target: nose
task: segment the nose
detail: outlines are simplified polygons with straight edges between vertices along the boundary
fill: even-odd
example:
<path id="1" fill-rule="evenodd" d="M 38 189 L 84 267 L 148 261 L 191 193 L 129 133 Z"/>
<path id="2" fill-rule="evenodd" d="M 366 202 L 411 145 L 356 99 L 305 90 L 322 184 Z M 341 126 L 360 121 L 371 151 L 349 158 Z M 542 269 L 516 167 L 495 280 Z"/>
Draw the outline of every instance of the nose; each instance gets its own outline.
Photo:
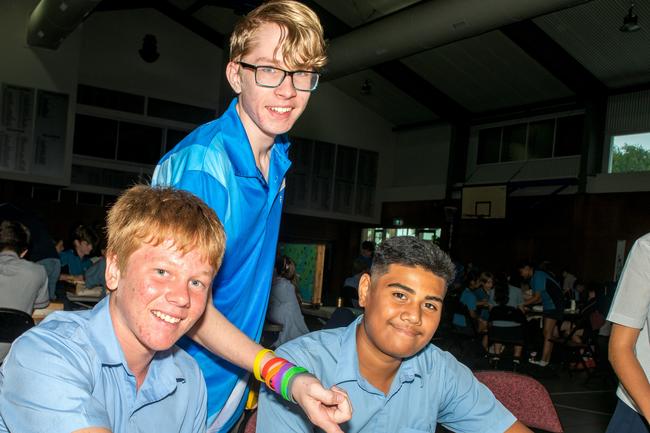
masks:
<path id="1" fill-rule="evenodd" d="M 412 304 L 406 307 L 400 315 L 400 319 L 406 322 L 416 325 L 420 325 L 422 318 L 422 312 L 420 306 L 417 304 Z"/>
<path id="2" fill-rule="evenodd" d="M 184 308 L 188 307 L 190 304 L 189 288 L 187 286 L 184 282 L 172 282 L 169 286 L 166 292 L 165 297 L 168 302 L 176 306 Z"/>
<path id="3" fill-rule="evenodd" d="M 275 88 L 275 93 L 279 96 L 285 98 L 289 98 L 294 97 L 297 93 L 293 85 L 293 77 L 287 74 L 279 86 Z"/>

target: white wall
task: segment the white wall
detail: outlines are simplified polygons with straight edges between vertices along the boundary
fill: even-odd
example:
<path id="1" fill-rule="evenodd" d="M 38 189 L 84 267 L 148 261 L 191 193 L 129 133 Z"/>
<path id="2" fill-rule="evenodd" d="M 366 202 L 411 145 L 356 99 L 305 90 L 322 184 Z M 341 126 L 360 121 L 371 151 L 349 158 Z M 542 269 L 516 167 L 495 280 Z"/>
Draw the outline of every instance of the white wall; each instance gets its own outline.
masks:
<path id="1" fill-rule="evenodd" d="M 68 94 L 69 98 L 68 113 L 68 125 L 66 139 L 66 150 L 60 172 L 60 176 L 43 178 L 30 175 L 26 176 L 20 174 L 2 173 L 2 177 L 20 180 L 65 184 L 69 182 L 72 141 L 72 128 L 74 116 L 79 58 L 79 50 L 81 39 L 79 30 L 72 33 L 56 51 L 39 48 L 31 48 L 26 45 L 26 26 L 29 15 L 38 2 L 37 0 L 0 0 L 0 26 L 2 33 L 0 40 L 0 52 L 3 60 L 0 69 L 0 82 Z"/>
<path id="2" fill-rule="evenodd" d="M 223 52 L 215 45 L 181 26 L 153 9 L 136 9 L 124 11 L 94 12 L 84 24 L 79 71 L 79 83 L 86 84 L 215 109 L 219 109 L 219 91 L 223 74 Z M 146 34 L 155 34 L 160 57 L 153 63 L 147 63 L 140 58 L 138 51 Z"/>

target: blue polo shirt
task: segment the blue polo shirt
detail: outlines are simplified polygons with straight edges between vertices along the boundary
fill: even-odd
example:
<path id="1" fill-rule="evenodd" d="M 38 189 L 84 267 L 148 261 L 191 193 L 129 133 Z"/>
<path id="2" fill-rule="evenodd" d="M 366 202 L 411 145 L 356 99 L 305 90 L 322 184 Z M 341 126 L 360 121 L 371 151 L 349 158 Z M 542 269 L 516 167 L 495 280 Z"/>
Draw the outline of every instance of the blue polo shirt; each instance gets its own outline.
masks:
<path id="1" fill-rule="evenodd" d="M 559 288 L 558 283 L 547 273 L 543 271 L 539 270 L 535 270 L 531 278 L 530 282 L 530 286 L 533 292 L 540 293 L 542 302 L 543 310 L 546 311 L 557 310 L 558 308 L 562 309 L 562 306 L 556 307 L 551 296 L 548 292 L 547 287 L 547 280 L 551 280 L 548 283 L 553 284 Z"/>
<path id="2" fill-rule="evenodd" d="M 404 360 L 394 378 L 389 393 L 385 395 L 360 375 L 356 344 L 356 329 L 362 320 L 363 315 L 347 327 L 311 333 L 286 343 L 278 349 L 277 354 L 307 368 L 320 379 L 325 388 L 336 385 L 346 390 L 351 400 L 353 411 L 352 419 L 342 427 L 348 433 L 414 433 L 435 432 L 437 422 L 456 432 L 504 432 L 516 421 L 514 417 L 470 371 L 450 354 L 430 344 L 413 357 Z M 258 414 L 257 433 L 268 433 L 313 432 L 314 428 L 297 405 L 284 401 L 281 397 L 262 386 Z"/>
<path id="3" fill-rule="evenodd" d="M 161 159 L 153 175 L 152 184 L 171 186 L 190 191 L 202 199 L 216 212 L 225 228 L 227 243 L 222 265 L 213 283 L 213 301 L 215 306 L 231 322 L 251 338 L 258 341 L 261 334 L 270 292 L 284 193 L 284 177 L 290 165 L 288 154 L 289 141 L 285 135 L 277 136 L 272 148 L 267 182 L 256 165 L 250 143 L 235 107 L 238 99 L 234 99 L 227 110 L 220 118 L 199 127 L 191 133 Z M 219 418 L 220 431 L 228 431 L 244 407 L 245 371 L 212 354 L 186 338 L 179 343 L 199 362 L 208 387 L 208 424 L 211 425 L 220 411 L 227 406 Z"/>
<path id="4" fill-rule="evenodd" d="M 59 253 L 59 258 L 61 262 L 61 266 L 62 268 L 66 266 L 68 267 L 68 274 L 76 276 L 81 275 L 89 268 L 93 265 L 93 263 L 88 255 L 81 258 L 79 257 L 74 249 L 69 249 Z"/>
<path id="5" fill-rule="evenodd" d="M 465 288 L 462 293 L 460 299 L 460 303 L 465 304 L 470 311 L 475 311 L 477 308 L 477 298 L 473 292 L 473 291 L 468 288 Z M 459 327 L 465 327 L 469 325 L 466 322 L 465 316 L 456 313 L 453 317 L 453 324 Z"/>
<path id="6" fill-rule="evenodd" d="M 56 312 L 47 317 L 40 325 L 28 331 L 16 340 L 0 369 L 0 432 L 40 433 L 51 432 L 68 432 L 91 426 L 104 427 L 114 433 L 148 432 L 165 433 L 201 433 L 206 431 L 206 390 L 200 370 L 194 360 L 178 347 L 157 353 L 151 363 L 144 382 L 136 393 L 136 381 L 126 362 L 112 325 L 107 297 L 90 310 L 79 312 Z"/>

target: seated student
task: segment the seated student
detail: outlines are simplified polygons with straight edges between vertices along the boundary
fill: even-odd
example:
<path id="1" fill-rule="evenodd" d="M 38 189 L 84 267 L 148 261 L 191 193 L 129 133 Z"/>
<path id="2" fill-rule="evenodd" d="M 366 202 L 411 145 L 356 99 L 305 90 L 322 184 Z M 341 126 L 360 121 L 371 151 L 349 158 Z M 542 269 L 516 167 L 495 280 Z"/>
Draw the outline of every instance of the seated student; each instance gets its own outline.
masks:
<path id="1" fill-rule="evenodd" d="M 30 232 L 25 226 L 17 221 L 1 221 L 0 226 L 0 307 L 21 310 L 31 315 L 34 308 L 45 308 L 49 303 L 48 280 L 45 268 L 22 258 L 27 254 L 30 241 Z M 10 348 L 10 343 L 0 342 L 0 364 Z"/>
<path id="2" fill-rule="evenodd" d="M 478 274 L 472 271 L 470 271 L 466 277 L 465 282 L 465 287 L 460 296 L 459 302 L 467 307 L 472 320 L 478 321 L 479 319 L 477 311 L 477 298 L 474 293 L 478 287 Z M 458 313 L 453 315 L 453 324 L 461 329 L 476 325 L 466 322 L 466 317 Z"/>
<path id="3" fill-rule="evenodd" d="M 282 325 L 282 329 L 279 333 L 277 340 L 271 346 L 276 347 L 284 343 L 309 332 L 300 308 L 300 301 L 298 289 L 298 275 L 296 272 L 295 264 L 291 258 L 283 255 L 276 260 L 275 267 L 275 276 L 272 283 L 271 291 L 267 313 L 267 317 L 271 322 Z"/>
<path id="4" fill-rule="evenodd" d="M 524 341 L 524 325 L 526 321 L 524 313 L 518 307 L 521 303 L 521 291 L 516 287 L 509 285 L 506 277 L 496 278 L 494 285 L 494 294 L 493 299 L 495 304 L 490 311 L 489 318 L 490 329 L 489 336 L 500 340 L 517 341 Z M 515 344 L 513 350 L 513 364 L 520 364 L 520 360 L 523 348 L 522 344 Z M 498 360 L 504 349 L 503 345 L 499 343 L 495 343 L 493 352 Z M 511 299 L 511 296 L 516 296 L 519 292 L 519 299 Z"/>
<path id="5" fill-rule="evenodd" d="M 61 263 L 61 273 L 59 279 L 70 283 L 74 283 L 83 281 L 83 273 L 94 264 L 89 256 L 97 242 L 98 237 L 92 229 L 83 225 L 78 225 L 73 232 L 73 248 L 62 251 L 59 255 Z"/>
<path id="6" fill-rule="evenodd" d="M 278 351 L 293 362 L 304 366 L 321 378 L 324 386 L 335 385 L 347 391 L 354 409 L 353 417 L 344 425 L 347 433 L 412 432 L 435 432 L 437 422 L 454 431 L 469 432 L 526 432 L 530 431 L 499 403 L 485 386 L 478 382 L 470 370 L 448 353 L 429 343 L 439 325 L 446 286 L 453 274 L 453 266 L 448 256 L 432 243 L 412 237 L 396 237 L 385 240 L 375 253 L 370 275 L 364 274 L 359 284 L 360 302 L 366 312 L 348 327 L 316 332 L 298 338 L 282 346 Z M 257 433 L 315 432 L 314 428 L 306 417 L 294 406 L 284 403 L 263 386 L 258 414 Z"/>
<path id="7" fill-rule="evenodd" d="M 214 211 L 190 193 L 169 189 L 136 186 L 126 191 L 109 211 L 107 222 L 108 243 L 106 281 L 110 292 L 94 309 L 80 312 L 55 312 L 16 340 L 0 370 L 0 432 L 41 432 L 48 431 L 98 433 L 115 432 L 204 432 L 206 428 L 206 389 L 204 379 L 195 360 L 173 344 L 201 318 L 206 305 L 212 280 L 220 265 L 225 245 L 224 230 Z"/>

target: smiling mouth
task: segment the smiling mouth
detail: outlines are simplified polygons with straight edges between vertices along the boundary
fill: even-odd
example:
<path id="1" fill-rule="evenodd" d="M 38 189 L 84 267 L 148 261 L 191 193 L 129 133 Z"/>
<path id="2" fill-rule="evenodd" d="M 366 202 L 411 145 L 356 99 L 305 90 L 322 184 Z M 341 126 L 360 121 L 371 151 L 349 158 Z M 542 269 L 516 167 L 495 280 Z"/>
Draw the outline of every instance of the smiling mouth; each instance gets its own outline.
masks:
<path id="1" fill-rule="evenodd" d="M 152 313 L 153 315 L 167 323 L 174 324 L 178 324 L 181 320 L 181 318 L 174 317 L 156 310 L 153 310 Z"/>
<path id="2" fill-rule="evenodd" d="M 293 109 L 290 107 L 269 107 L 270 110 L 274 112 L 282 114 L 290 112 Z"/>
<path id="3" fill-rule="evenodd" d="M 419 335 L 419 333 L 409 328 L 406 328 L 393 325 L 394 328 L 400 333 L 410 337 L 415 337 Z"/>

